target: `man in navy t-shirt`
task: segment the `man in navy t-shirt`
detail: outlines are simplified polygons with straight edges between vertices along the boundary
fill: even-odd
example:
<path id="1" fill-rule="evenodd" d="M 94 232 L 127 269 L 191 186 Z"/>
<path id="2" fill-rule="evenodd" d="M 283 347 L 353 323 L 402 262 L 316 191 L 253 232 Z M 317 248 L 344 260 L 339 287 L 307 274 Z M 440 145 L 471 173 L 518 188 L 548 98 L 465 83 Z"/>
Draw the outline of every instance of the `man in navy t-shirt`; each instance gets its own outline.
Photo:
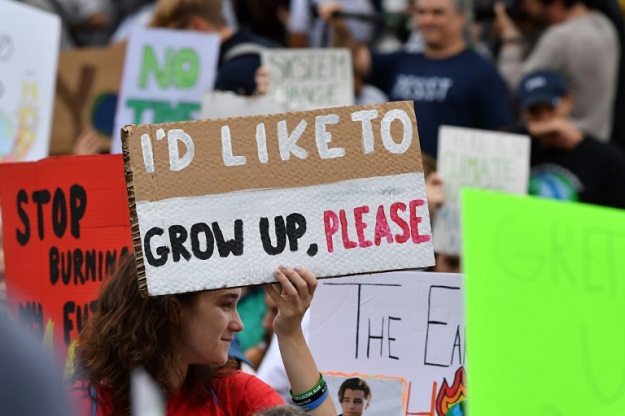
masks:
<path id="1" fill-rule="evenodd" d="M 363 45 L 357 45 L 352 41 L 343 19 L 330 17 L 333 11 L 327 11 L 326 16 L 335 28 L 335 46 L 349 46 L 353 52 L 355 73 L 387 94 L 390 100 L 413 100 L 417 119 L 420 143 L 423 151 L 437 157 L 438 128 L 442 125 L 447 125 L 494 130 L 506 129 L 513 125 L 513 112 L 506 85 L 494 65 L 468 47 L 462 34 L 466 21 L 466 14 L 457 0 L 416 0 L 414 17 L 415 23 L 423 38 L 424 50 L 421 54 L 402 51 L 386 54 L 373 52 Z"/>

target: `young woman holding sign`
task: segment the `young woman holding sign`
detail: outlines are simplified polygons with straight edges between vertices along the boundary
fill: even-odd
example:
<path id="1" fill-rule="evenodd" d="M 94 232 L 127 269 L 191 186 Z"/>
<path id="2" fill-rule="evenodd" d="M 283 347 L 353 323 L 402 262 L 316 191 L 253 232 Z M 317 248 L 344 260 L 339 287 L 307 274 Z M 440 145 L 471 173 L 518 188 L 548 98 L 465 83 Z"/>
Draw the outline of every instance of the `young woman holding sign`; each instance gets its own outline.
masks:
<path id="1" fill-rule="evenodd" d="M 244 329 L 236 308 L 242 291 L 238 288 L 144 298 L 139 290 L 134 259 L 129 258 L 104 287 L 98 301 L 98 309 L 89 319 L 81 333 L 76 351 L 76 381 L 71 392 L 78 405 L 80 415 L 130 415 L 130 375 L 134 369 L 144 368 L 159 386 L 167 402 L 167 415 L 251 415 L 283 403 L 281 397 L 270 387 L 255 377 L 237 370 L 228 355 L 229 347 L 235 333 Z M 274 272 L 278 284 L 268 286 L 267 291 L 278 306 L 279 312 L 273 323 L 287 374 L 291 385 L 294 403 L 314 416 L 336 415 L 324 381 L 316 367 L 301 330 L 301 320 L 311 301 L 317 284 L 315 276 L 304 268 L 281 267 Z"/>

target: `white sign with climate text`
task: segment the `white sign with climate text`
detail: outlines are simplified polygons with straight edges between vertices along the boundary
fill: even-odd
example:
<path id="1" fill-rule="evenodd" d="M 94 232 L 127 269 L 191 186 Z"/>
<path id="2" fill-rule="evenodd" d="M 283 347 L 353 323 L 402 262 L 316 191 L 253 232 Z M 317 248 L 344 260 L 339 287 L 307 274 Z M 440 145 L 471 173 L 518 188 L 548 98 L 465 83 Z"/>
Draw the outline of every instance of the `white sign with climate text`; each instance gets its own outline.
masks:
<path id="1" fill-rule="evenodd" d="M 465 186 L 517 194 L 526 194 L 528 188 L 530 157 L 530 141 L 529 136 L 465 128 L 442 126 L 439 131 L 438 158 L 438 171 L 443 181 L 445 199 L 445 203 L 437 213 L 433 226 L 433 242 L 435 252 L 459 255 L 462 251 L 462 244 L 460 218 L 460 192 Z"/>

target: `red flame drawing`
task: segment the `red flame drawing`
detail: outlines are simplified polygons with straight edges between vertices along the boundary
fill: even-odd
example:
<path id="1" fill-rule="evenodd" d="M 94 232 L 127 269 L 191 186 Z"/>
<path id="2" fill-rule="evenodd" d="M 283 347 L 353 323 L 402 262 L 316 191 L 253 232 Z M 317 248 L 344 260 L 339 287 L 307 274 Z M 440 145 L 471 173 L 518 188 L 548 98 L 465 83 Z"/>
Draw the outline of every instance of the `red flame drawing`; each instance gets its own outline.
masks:
<path id="1" fill-rule="evenodd" d="M 450 388 L 445 378 L 443 381 L 436 400 L 436 409 L 438 416 L 445 416 L 450 408 L 455 404 L 466 400 L 466 383 L 464 367 L 459 367 L 455 374 L 453 384 Z"/>

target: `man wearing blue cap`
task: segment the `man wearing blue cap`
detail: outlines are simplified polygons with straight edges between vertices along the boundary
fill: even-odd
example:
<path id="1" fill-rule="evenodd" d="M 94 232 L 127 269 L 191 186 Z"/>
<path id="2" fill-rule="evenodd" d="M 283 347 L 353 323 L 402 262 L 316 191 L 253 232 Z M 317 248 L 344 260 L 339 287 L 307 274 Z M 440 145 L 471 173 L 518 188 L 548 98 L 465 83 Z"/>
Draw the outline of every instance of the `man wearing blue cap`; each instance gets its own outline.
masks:
<path id="1" fill-rule="evenodd" d="M 618 149 L 607 143 L 600 142 L 592 136 L 592 132 L 583 132 L 571 120 L 570 116 L 574 102 L 574 98 L 565 82 L 557 73 L 550 71 L 538 71 L 527 75 L 520 83 L 517 97 L 526 130 L 532 138 L 531 159 L 530 194 L 558 199 L 583 202 L 614 207 L 625 208 L 625 158 Z"/>

